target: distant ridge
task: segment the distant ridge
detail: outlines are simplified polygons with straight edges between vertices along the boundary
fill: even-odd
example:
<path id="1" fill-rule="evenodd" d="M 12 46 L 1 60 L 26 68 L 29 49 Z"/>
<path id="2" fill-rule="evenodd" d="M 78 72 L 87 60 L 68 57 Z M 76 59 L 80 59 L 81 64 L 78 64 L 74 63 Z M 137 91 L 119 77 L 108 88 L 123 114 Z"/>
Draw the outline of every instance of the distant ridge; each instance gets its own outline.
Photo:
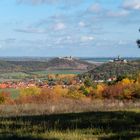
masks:
<path id="1" fill-rule="evenodd" d="M 0 60 L 0 72 L 22 72 L 31 71 L 48 70 L 58 70 L 56 69 L 61 70 L 83 70 L 85 71 L 90 70 L 96 67 L 96 65 L 94 64 L 89 63 L 85 61 L 74 58 L 69 58 L 63 57 L 65 58 L 53 58 L 49 60 L 45 61 L 23 61 L 23 60 L 21 61 L 17 60 L 19 61 L 13 60 L 15 61 Z"/>

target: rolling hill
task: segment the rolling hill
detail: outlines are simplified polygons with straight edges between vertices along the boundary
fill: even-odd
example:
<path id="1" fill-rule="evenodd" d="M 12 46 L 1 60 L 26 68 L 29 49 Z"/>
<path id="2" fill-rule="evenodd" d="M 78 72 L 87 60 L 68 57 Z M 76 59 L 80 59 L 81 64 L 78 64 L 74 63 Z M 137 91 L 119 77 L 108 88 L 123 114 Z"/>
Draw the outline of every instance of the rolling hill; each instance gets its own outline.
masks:
<path id="1" fill-rule="evenodd" d="M 47 65 L 47 69 L 53 69 L 51 70 L 56 69 L 62 70 L 61 69 L 76 70 L 90 70 L 96 67 L 97 66 L 91 63 L 89 63 L 85 61 L 78 59 L 66 57 L 64 58 L 55 58 L 49 61 L 48 61 Z"/>
<path id="2" fill-rule="evenodd" d="M 137 73 L 139 70 L 140 72 L 140 61 L 130 61 L 132 62 L 124 63 L 119 63 L 113 62 L 115 63 L 108 62 L 110 63 L 104 63 L 104 64 L 97 67 L 81 75 L 80 77 L 85 78 L 83 77 L 88 77 L 92 79 L 93 80 L 106 80 L 112 77 L 124 76 L 129 75 L 133 75 Z"/>
<path id="3" fill-rule="evenodd" d="M 48 61 L 8 61 L 0 60 L 0 72 L 25 72 L 47 70 L 81 70 L 86 71 L 92 69 L 96 67 L 96 65 L 89 63 L 78 59 L 70 58 L 72 59 L 66 58 L 54 58 Z"/>

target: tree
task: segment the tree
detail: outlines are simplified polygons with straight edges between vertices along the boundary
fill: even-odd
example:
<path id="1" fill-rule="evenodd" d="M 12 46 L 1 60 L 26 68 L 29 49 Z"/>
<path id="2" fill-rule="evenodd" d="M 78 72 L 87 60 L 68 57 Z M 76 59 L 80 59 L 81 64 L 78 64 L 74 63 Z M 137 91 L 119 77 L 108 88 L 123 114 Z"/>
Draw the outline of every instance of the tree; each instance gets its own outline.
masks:
<path id="1" fill-rule="evenodd" d="M 139 38 L 136 42 L 139 48 L 140 48 L 140 40 Z M 140 28 L 139 31 L 140 33 Z"/>
<path id="2" fill-rule="evenodd" d="M 20 95 L 23 96 L 30 96 L 37 95 L 41 93 L 41 89 L 40 88 L 33 86 L 35 87 L 24 88 L 20 89 Z"/>
<path id="3" fill-rule="evenodd" d="M 89 87 L 93 85 L 92 80 L 89 78 L 88 78 L 84 81 L 84 85 L 87 87 Z"/>

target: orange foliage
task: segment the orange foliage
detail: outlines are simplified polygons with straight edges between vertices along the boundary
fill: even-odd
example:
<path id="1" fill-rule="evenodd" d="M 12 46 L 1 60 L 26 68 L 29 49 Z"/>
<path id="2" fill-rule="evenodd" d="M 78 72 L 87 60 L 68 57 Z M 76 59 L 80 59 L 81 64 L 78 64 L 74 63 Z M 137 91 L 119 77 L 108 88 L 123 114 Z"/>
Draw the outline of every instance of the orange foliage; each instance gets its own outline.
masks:
<path id="1" fill-rule="evenodd" d="M 5 83 L 1 84 L 0 83 L 0 88 L 3 89 L 7 88 L 7 84 L 3 84 Z"/>

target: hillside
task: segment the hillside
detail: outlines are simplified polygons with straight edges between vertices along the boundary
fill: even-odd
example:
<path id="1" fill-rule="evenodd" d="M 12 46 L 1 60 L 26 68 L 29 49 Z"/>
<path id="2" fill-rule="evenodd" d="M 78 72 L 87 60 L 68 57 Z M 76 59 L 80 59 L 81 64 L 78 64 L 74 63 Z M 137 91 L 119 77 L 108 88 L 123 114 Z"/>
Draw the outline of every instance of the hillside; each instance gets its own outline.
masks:
<path id="1" fill-rule="evenodd" d="M 85 61 L 79 60 L 81 59 L 69 58 L 55 58 L 53 59 L 49 61 L 48 61 L 47 65 L 47 69 L 61 69 L 59 70 L 63 69 L 78 70 L 88 70 L 92 69 L 96 67 L 96 65 L 89 63 Z"/>
<path id="2" fill-rule="evenodd" d="M 137 73 L 140 69 L 140 61 L 130 61 L 132 62 L 124 63 L 106 63 L 95 68 L 81 75 L 81 77 L 88 77 L 92 79 L 93 80 L 106 80 L 112 77 L 115 77 L 129 75 L 136 74 L 136 71 Z"/>
<path id="3" fill-rule="evenodd" d="M 47 65 L 47 62 L 29 61 L 2 61 L 1 59 L 0 64 L 0 72 L 14 72 L 33 71 L 42 70 L 46 69 Z"/>
<path id="4" fill-rule="evenodd" d="M 93 69 L 96 65 L 77 59 L 74 59 L 70 60 L 67 58 L 68 59 L 60 58 L 62 59 L 58 58 L 54 58 L 48 61 L 8 61 L 0 60 L 0 72 L 25 72 L 32 71 L 55 70 L 84 70 L 84 71 L 88 70 Z"/>

